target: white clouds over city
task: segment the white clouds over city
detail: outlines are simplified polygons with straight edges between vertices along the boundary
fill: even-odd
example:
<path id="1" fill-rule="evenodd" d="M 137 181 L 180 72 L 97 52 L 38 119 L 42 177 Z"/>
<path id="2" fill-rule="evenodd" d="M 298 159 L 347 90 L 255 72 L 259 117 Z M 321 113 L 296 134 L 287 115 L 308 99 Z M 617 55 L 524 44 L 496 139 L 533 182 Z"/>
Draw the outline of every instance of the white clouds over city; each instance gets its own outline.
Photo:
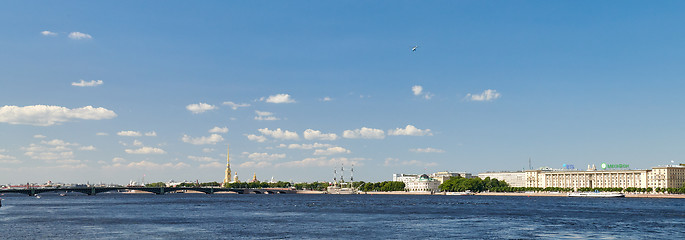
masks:
<path id="1" fill-rule="evenodd" d="M 119 136 L 135 137 L 139 137 L 143 135 L 139 132 L 137 131 L 125 130 L 127 131 L 123 131 L 117 132 L 118 137 Z"/>
<path id="2" fill-rule="evenodd" d="M 166 154 L 166 151 L 163 150 L 159 148 L 149 147 L 140 147 L 142 148 L 134 149 L 125 149 L 125 152 L 131 154 Z"/>
<path id="3" fill-rule="evenodd" d="M 305 130 L 303 135 L 306 140 L 328 140 L 330 141 L 335 140 L 339 137 L 334 133 L 322 133 L 321 131 L 310 129 L 306 129 L 308 130 Z"/>
<path id="4" fill-rule="evenodd" d="M 189 154 L 188 159 L 199 162 L 214 162 L 218 161 L 217 159 L 209 157 L 203 156 L 194 156 L 190 155 Z"/>
<path id="5" fill-rule="evenodd" d="M 262 121 L 269 121 L 280 120 L 280 119 L 274 116 L 273 113 L 269 112 L 260 111 L 256 110 L 255 113 L 257 114 L 254 118 L 255 120 Z"/>
<path id="6" fill-rule="evenodd" d="M 423 97 L 425 99 L 429 100 L 435 95 L 429 92 L 425 92 L 423 91 L 423 87 L 419 85 L 413 85 L 411 89 L 414 95 Z"/>
<path id="7" fill-rule="evenodd" d="M 437 149 L 429 147 L 425 148 L 420 148 L 410 149 L 411 152 L 422 153 L 444 153 L 445 151 L 441 149 Z"/>
<path id="8" fill-rule="evenodd" d="M 334 146 L 330 144 L 312 143 L 314 144 L 281 144 L 278 146 L 279 148 L 298 149 L 306 149 L 304 150 L 319 148 L 329 148 Z"/>
<path id="9" fill-rule="evenodd" d="M 285 158 L 286 156 L 286 154 L 276 154 L 262 153 L 258 153 L 254 152 L 256 153 L 250 153 L 246 156 L 250 159 L 254 161 L 271 161 Z"/>
<path id="10" fill-rule="evenodd" d="M 170 168 L 177 169 L 181 169 L 190 167 L 191 166 L 183 162 L 173 163 L 158 163 L 144 160 L 144 161 L 135 162 L 131 162 L 127 164 L 123 163 L 115 163 L 111 165 L 105 166 L 102 168 L 130 168 L 137 169 L 156 170 Z"/>
<path id="11" fill-rule="evenodd" d="M 353 165 L 356 166 L 361 166 L 365 165 L 362 162 L 367 159 L 361 158 L 348 158 L 344 157 L 334 158 L 329 158 L 325 156 L 319 157 L 306 158 L 302 160 L 281 163 L 274 165 L 277 167 L 325 167 L 338 166 L 342 165 L 349 166 Z"/>
<path id="12" fill-rule="evenodd" d="M 259 135 L 251 134 L 247 135 L 248 140 L 262 143 L 263 142 L 267 141 L 267 138 L 263 136 Z"/>
<path id="13" fill-rule="evenodd" d="M 298 140 L 299 136 L 296 132 L 292 132 L 287 130 L 280 130 L 282 129 L 278 128 L 275 130 L 271 130 L 268 128 L 261 128 L 263 129 L 258 129 L 259 132 L 266 136 L 269 136 L 275 139 L 284 140 Z"/>
<path id="14" fill-rule="evenodd" d="M 208 131 L 210 132 L 208 133 L 227 133 L 229 131 L 227 127 L 220 127 L 216 126 L 214 127 Z"/>
<path id="15" fill-rule="evenodd" d="M 501 94 L 496 91 L 497 90 L 488 89 L 479 94 L 472 94 L 470 93 L 466 95 L 466 99 L 470 101 L 493 101 L 501 97 Z"/>
<path id="16" fill-rule="evenodd" d="M 279 94 L 275 95 L 272 95 L 268 97 L 263 97 L 258 100 L 263 101 L 264 101 L 268 103 L 274 103 L 278 104 L 283 103 L 295 103 L 296 101 L 294 99 L 293 100 L 289 94 Z"/>
<path id="17" fill-rule="evenodd" d="M 72 86 L 83 87 L 93 87 L 98 86 L 104 84 L 104 81 L 102 80 L 92 80 L 87 82 L 84 80 L 80 80 L 80 82 L 72 82 L 71 84 Z"/>
<path id="18" fill-rule="evenodd" d="M 347 154 L 351 153 L 351 151 L 341 147 L 330 147 L 332 148 L 322 149 L 316 149 L 313 155 L 326 155 L 343 154 Z"/>
<path id="19" fill-rule="evenodd" d="M 78 32 L 72 32 L 70 33 L 69 33 L 68 37 L 72 39 L 77 40 L 92 39 L 93 37 L 89 34 Z"/>
<path id="20" fill-rule="evenodd" d="M 205 103 L 199 103 L 197 104 L 190 104 L 186 106 L 186 109 L 194 114 L 198 114 L 211 110 L 217 109 L 217 107 L 216 106 Z"/>
<path id="21" fill-rule="evenodd" d="M 385 137 L 385 133 L 383 130 L 364 127 L 360 128 L 362 129 L 346 130 L 343 133 L 343 137 L 345 138 L 358 139 L 356 138 L 371 139 L 384 139 Z"/>
<path id="22" fill-rule="evenodd" d="M 404 128 L 397 128 L 393 130 L 388 130 L 388 135 L 401 136 L 401 135 L 408 136 L 432 136 L 431 130 L 429 129 L 419 129 L 412 125 L 408 125 Z"/>
<path id="23" fill-rule="evenodd" d="M 240 103 L 236 103 L 229 101 L 225 102 L 223 102 L 223 105 L 226 105 L 230 107 L 231 109 L 236 110 L 239 108 L 244 107 L 249 107 L 250 105 L 251 104 L 244 103 L 238 104 Z"/>
<path id="24" fill-rule="evenodd" d="M 194 138 L 190 136 L 184 134 L 182 138 L 182 142 L 189 143 L 195 145 L 207 145 L 209 144 L 213 145 L 224 140 L 224 139 L 221 135 L 217 134 L 212 134 L 209 136 L 205 137 L 205 136 Z"/>
<path id="25" fill-rule="evenodd" d="M 59 35 L 57 33 L 46 30 L 44 31 L 42 31 L 41 34 L 45 36 L 55 36 Z"/>
<path id="26" fill-rule="evenodd" d="M 111 119 L 117 117 L 117 114 L 113 111 L 100 107 L 97 108 L 90 106 L 72 109 L 60 106 L 38 105 L 28 106 L 22 107 L 5 105 L 7 106 L 0 107 L 0 122 L 12 124 L 16 124 L 40 126 L 49 126 L 79 119 L 82 120 L 96 120 Z"/>

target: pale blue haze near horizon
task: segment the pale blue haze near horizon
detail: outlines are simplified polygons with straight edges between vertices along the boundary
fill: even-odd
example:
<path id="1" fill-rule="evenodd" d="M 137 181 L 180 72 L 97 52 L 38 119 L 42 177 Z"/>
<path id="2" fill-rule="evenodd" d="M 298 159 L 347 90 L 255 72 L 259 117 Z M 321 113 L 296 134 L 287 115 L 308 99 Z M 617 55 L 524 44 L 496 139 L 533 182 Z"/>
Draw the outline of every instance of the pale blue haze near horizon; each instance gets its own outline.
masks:
<path id="1" fill-rule="evenodd" d="M 333 169 L 344 163 L 348 177 L 350 164 L 355 163 L 355 180 L 372 181 L 390 180 L 393 173 L 428 173 L 439 171 L 483 172 L 527 169 L 530 157 L 534 168 L 570 164 L 582 169 L 589 164 L 622 163 L 639 170 L 673 163 L 684 163 L 685 74 L 685 3 L 678 1 L 279 1 L 115 1 L 5 1 L 0 4 L 0 142 L 0 184 L 34 182 L 98 182 L 123 184 L 145 177 L 145 182 L 175 180 L 222 181 L 225 163 L 226 144 L 230 144 L 232 169 L 244 181 L 256 174 L 259 180 L 332 181 Z M 367 128 L 379 138 L 354 138 L 353 130 Z M 215 109 L 192 112 L 186 107 L 204 102 Z M 285 134 L 277 138 L 267 135 L 278 128 L 296 133 L 298 138 Z M 81 109 L 83 115 L 60 113 L 89 105 L 96 109 Z M 35 105 L 59 106 L 38 114 Z M 323 133 L 305 140 L 306 129 Z M 223 102 L 249 105 L 235 110 Z M 317 143 L 309 149 L 289 149 L 293 147 Z M 133 130 L 143 136 L 119 136 Z M 210 133 L 215 126 L 229 130 Z M 95 86 L 78 86 L 82 80 Z M 56 122 L 39 121 L 54 118 Z"/>

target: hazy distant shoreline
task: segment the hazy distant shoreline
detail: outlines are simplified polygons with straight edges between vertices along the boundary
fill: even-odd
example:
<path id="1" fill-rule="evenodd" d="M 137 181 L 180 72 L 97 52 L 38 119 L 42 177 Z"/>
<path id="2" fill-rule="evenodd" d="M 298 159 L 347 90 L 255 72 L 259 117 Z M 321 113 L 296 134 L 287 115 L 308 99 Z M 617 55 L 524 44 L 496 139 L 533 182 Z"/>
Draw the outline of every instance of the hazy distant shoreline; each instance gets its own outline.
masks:
<path id="1" fill-rule="evenodd" d="M 476 193 L 473 195 L 484 196 L 517 196 L 540 197 L 567 197 L 567 193 L 518 193 L 496 192 L 486 192 L 482 193 Z M 436 193 L 426 192 L 414 192 L 395 191 L 391 192 L 361 192 L 357 194 L 364 195 L 447 195 L 443 192 Z M 624 197 L 633 198 L 685 198 L 685 194 L 642 194 L 626 193 Z M 296 194 L 326 194 L 326 191 L 308 191 L 298 190 Z"/>

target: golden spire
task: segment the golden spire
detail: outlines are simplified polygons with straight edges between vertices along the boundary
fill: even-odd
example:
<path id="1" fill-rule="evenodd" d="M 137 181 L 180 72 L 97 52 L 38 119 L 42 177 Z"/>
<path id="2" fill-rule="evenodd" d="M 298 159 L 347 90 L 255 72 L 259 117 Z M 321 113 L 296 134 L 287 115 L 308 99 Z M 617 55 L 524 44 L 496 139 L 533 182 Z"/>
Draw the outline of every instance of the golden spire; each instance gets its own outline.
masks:
<path id="1" fill-rule="evenodd" d="M 227 164 L 225 172 L 225 177 L 223 183 L 229 183 L 231 180 L 231 175 L 230 162 L 229 147 L 227 144 Z"/>

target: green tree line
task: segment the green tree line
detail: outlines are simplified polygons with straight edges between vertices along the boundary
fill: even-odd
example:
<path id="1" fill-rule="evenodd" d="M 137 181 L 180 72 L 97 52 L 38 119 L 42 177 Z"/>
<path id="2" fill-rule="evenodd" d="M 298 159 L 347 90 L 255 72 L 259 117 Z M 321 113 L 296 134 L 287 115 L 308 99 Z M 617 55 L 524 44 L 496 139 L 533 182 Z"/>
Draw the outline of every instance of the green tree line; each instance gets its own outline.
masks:
<path id="1" fill-rule="evenodd" d="M 392 181 L 385 181 L 383 182 L 370 183 L 359 182 L 358 188 L 360 191 L 369 192 L 375 191 L 378 192 L 399 191 L 404 191 L 405 186 L 404 182 Z"/>
<path id="2" fill-rule="evenodd" d="M 448 180 L 442 183 L 439 187 L 440 190 L 450 192 L 459 192 L 470 191 L 475 192 L 492 191 L 496 189 L 505 189 L 510 187 L 505 181 L 500 181 L 496 179 L 491 179 L 488 177 L 484 179 L 477 178 L 464 178 L 460 176 L 455 176 L 457 177 L 452 177 Z"/>

